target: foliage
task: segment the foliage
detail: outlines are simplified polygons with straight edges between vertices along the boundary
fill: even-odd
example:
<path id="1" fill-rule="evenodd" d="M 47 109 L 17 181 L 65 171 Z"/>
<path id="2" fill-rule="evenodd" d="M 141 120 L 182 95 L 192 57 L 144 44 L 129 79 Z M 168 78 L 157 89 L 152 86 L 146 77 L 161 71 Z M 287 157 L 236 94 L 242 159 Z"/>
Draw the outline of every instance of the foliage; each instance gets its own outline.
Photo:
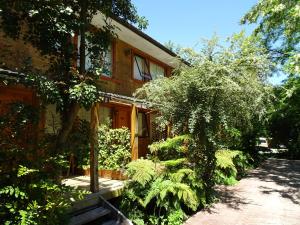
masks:
<path id="1" fill-rule="evenodd" d="M 150 152 L 159 159 L 162 160 L 167 160 L 185 156 L 187 151 L 188 146 L 188 142 L 191 141 L 189 136 L 187 135 L 182 135 L 180 136 L 176 136 L 173 138 L 169 138 L 164 141 L 157 142 L 153 143 L 149 146 Z"/>
<path id="2" fill-rule="evenodd" d="M 295 76 L 289 78 L 282 87 L 278 87 L 275 91 L 275 95 L 277 96 L 277 100 L 274 105 L 273 111 L 270 113 L 270 117 L 269 128 L 271 135 L 275 141 L 279 144 L 283 144 L 289 148 L 290 156 L 294 158 L 300 158 L 300 125 L 299 121 L 300 111 L 300 101 L 299 103 L 300 95 L 300 76 Z"/>
<path id="3" fill-rule="evenodd" d="M 98 130 L 98 136 L 97 143 L 99 154 L 99 167 L 105 169 L 116 169 L 125 168 L 126 164 L 130 162 L 131 156 L 130 133 L 128 128 L 111 129 L 105 125 L 101 125 Z"/>
<path id="4" fill-rule="evenodd" d="M 84 192 L 78 191 L 69 187 L 57 184 L 49 179 L 43 179 L 43 173 L 41 173 L 36 169 L 30 169 L 20 165 L 18 170 L 13 173 L 7 174 L 5 178 L 1 179 L 0 192 L 1 201 L 0 206 L 0 220 L 1 224 L 9 225 L 10 224 L 30 225 L 39 224 L 65 224 L 67 219 L 65 215 L 67 209 L 75 199 L 82 199 L 84 195 Z"/>
<path id="5" fill-rule="evenodd" d="M 77 123 L 73 125 L 72 131 L 71 131 L 66 143 L 64 152 L 67 154 L 72 154 L 76 158 L 77 166 L 81 167 L 84 166 L 89 165 L 90 142 L 90 124 L 88 121 L 79 119 Z"/>
<path id="6" fill-rule="evenodd" d="M 185 160 L 177 161 L 175 168 L 174 163 L 166 162 L 157 162 L 155 163 L 150 160 L 143 159 L 139 159 L 128 164 L 127 169 L 127 174 L 129 178 L 126 185 L 125 193 L 123 194 L 121 208 L 135 224 L 182 224 L 186 212 L 190 210 L 194 211 L 200 206 L 205 204 L 205 200 L 200 196 L 203 196 L 203 186 L 197 179 L 195 171 L 188 167 L 190 166 Z"/>
<path id="7" fill-rule="evenodd" d="M 56 103 L 57 108 L 62 118 L 62 125 L 60 131 L 55 139 L 57 149 L 63 150 L 70 132 L 75 121 L 80 107 L 90 108 L 93 103 L 103 100 L 98 92 L 101 88 L 97 83 L 100 73 L 103 69 L 104 54 L 115 35 L 115 27 L 110 18 L 117 18 L 129 23 L 136 24 L 141 28 L 147 27 L 147 22 L 144 17 L 138 16 L 136 9 L 130 0 L 103 1 L 93 0 L 65 1 L 60 0 L 48 1 L 37 1 L 33 0 L 23 1 L 14 0 L 10 1 L 1 0 L 0 8 L 1 26 L 1 30 L 6 35 L 14 39 L 19 39 L 35 47 L 44 58 L 49 66 L 41 71 L 34 67 L 30 63 L 21 68 L 17 68 L 18 72 L 22 72 L 22 76 L 15 82 L 24 84 L 34 88 L 40 96 L 43 105 L 50 103 Z M 100 29 L 90 29 L 93 27 L 92 20 L 100 11 L 103 15 L 104 19 L 104 26 Z M 80 36 L 80 46 L 77 50 L 77 43 L 71 41 L 75 34 Z M 86 52 L 89 52 L 89 56 L 91 63 L 91 68 L 85 68 L 86 56 Z M 79 65 L 74 65 L 74 60 L 78 62 Z"/>
<path id="8" fill-rule="evenodd" d="M 237 179 L 244 175 L 247 169 L 251 168 L 251 163 L 250 165 L 251 157 L 246 154 L 240 151 L 226 150 L 218 150 L 216 153 L 216 168 L 214 176 L 214 178 L 217 184 L 233 185 L 233 184 L 237 183 Z"/>
<path id="9" fill-rule="evenodd" d="M 192 157 L 191 158 L 198 168 L 203 168 L 202 172 L 198 173 L 204 180 L 208 189 L 213 186 L 213 180 L 211 179 L 215 165 L 215 151 L 221 145 L 227 145 L 229 141 L 227 138 L 232 136 L 232 131 L 238 130 L 241 135 L 253 129 L 253 121 L 263 121 L 269 101 L 270 91 L 271 88 L 266 85 L 265 81 L 270 72 L 271 64 L 266 50 L 257 38 L 251 37 L 245 37 L 244 32 L 234 35 L 228 39 L 228 46 L 224 47 L 220 46 L 216 37 L 208 41 L 200 53 L 193 52 L 189 54 L 190 60 L 190 66 L 181 65 L 171 78 L 163 78 L 147 83 L 135 93 L 136 97 L 146 100 L 151 103 L 153 108 L 161 112 L 160 116 L 157 120 L 162 124 L 172 124 L 173 132 L 179 134 L 190 134 L 194 141 L 190 149 Z"/>
<path id="10" fill-rule="evenodd" d="M 255 35 L 262 36 L 264 42 L 272 54 L 275 60 L 285 64 L 286 70 L 289 74 L 300 74 L 300 69 L 299 65 L 300 61 L 299 49 L 300 35 L 299 27 L 300 21 L 300 6 L 299 1 L 295 0 L 260 0 L 244 17 L 241 22 L 244 23 L 258 23 L 258 25 L 254 32 Z"/>
<path id="11" fill-rule="evenodd" d="M 1 178 L 0 185 L 0 224 L 26 224 L 30 225 L 39 224 L 66 224 L 65 211 L 70 205 L 73 200 L 83 198 L 84 193 L 68 187 L 61 185 L 58 179 L 61 169 L 65 164 L 64 155 L 55 155 L 49 146 L 52 146 L 46 138 L 40 137 L 38 143 L 36 137 L 37 133 L 32 132 L 32 129 L 36 129 L 39 122 L 37 115 L 38 111 L 32 106 L 18 103 L 14 103 L 7 107 L 7 111 L 1 115 L 0 130 L 0 136 L 1 140 L 0 149 L 0 174 Z"/>

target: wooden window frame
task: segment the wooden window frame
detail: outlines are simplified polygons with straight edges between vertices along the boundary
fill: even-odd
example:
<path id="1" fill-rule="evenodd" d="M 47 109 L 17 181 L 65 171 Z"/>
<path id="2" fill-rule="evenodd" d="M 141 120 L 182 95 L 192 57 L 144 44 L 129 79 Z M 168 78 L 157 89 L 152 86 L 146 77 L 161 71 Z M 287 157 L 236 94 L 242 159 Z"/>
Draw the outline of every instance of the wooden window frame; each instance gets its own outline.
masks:
<path id="1" fill-rule="evenodd" d="M 134 77 L 134 65 L 135 61 L 134 57 L 137 56 L 145 59 L 146 61 L 147 70 L 148 70 L 150 74 L 150 64 L 151 62 L 162 67 L 164 70 L 164 77 L 167 77 L 167 70 L 168 66 L 165 64 L 152 57 L 141 51 L 133 48 L 132 50 L 131 59 L 131 78 L 134 82 L 141 83 L 145 83 L 150 81 L 151 80 L 142 81 L 144 80 L 139 80 Z"/>
<path id="2" fill-rule="evenodd" d="M 111 55 L 112 60 L 111 75 L 112 73 L 111 77 L 107 76 L 103 74 L 100 74 L 99 78 L 102 80 L 106 80 L 115 81 L 115 71 L 116 65 L 115 67 L 116 51 L 116 41 L 114 38 L 111 42 L 111 51 L 112 57 Z M 75 34 L 73 38 L 73 43 L 77 50 L 75 55 L 74 56 L 74 61 L 73 66 L 77 68 L 78 68 L 78 60 L 77 55 L 79 50 L 78 39 L 79 35 L 77 34 Z"/>

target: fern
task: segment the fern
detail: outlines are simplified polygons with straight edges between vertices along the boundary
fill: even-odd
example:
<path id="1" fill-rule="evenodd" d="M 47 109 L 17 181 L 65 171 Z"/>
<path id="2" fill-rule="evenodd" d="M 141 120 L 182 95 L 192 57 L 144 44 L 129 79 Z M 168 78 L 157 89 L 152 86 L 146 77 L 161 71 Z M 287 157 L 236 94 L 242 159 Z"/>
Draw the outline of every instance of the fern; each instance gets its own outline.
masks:
<path id="1" fill-rule="evenodd" d="M 216 168 L 214 178 L 216 182 L 216 183 L 221 184 L 232 185 L 237 183 L 237 179 L 239 175 L 243 175 L 244 174 L 246 169 L 251 167 L 248 161 L 251 159 L 251 157 L 242 152 L 235 150 L 218 150 L 216 153 Z"/>
<path id="2" fill-rule="evenodd" d="M 171 138 L 166 139 L 168 140 L 153 143 L 149 146 L 150 152 L 155 155 L 161 160 L 166 160 L 183 157 L 187 152 L 189 143 L 191 140 L 190 136 L 186 135 L 180 135 L 182 136 L 178 136 Z"/>
<path id="3" fill-rule="evenodd" d="M 163 166 L 168 167 L 166 168 L 171 168 L 175 167 L 182 166 L 187 163 L 188 163 L 187 159 L 185 158 L 178 158 L 180 159 L 171 160 L 163 161 L 161 162 Z"/>
<path id="4" fill-rule="evenodd" d="M 182 201 L 185 205 L 193 210 L 196 210 L 199 204 L 199 202 L 196 193 L 186 184 L 178 182 L 175 182 L 171 180 L 165 180 L 161 178 L 157 178 L 152 184 L 144 200 L 143 205 L 145 207 L 149 204 L 152 199 L 156 199 L 156 203 L 158 207 L 159 206 L 164 205 L 164 202 L 168 201 L 168 196 L 172 197 L 172 201 L 175 203 L 178 201 Z"/>
<path id="5" fill-rule="evenodd" d="M 139 159 L 138 160 L 130 162 L 127 166 L 127 170 L 126 173 L 130 180 L 131 180 L 138 183 L 143 186 L 144 186 L 153 179 L 153 178 L 159 171 L 159 166 L 151 161 L 152 160 Z"/>

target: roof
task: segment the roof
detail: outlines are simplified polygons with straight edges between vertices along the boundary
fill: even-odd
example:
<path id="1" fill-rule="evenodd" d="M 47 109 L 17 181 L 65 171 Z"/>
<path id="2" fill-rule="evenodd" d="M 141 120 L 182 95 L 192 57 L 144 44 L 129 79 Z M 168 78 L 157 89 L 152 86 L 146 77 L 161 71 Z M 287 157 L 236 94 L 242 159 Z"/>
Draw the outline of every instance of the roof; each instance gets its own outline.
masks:
<path id="1" fill-rule="evenodd" d="M 115 32 L 118 38 L 119 39 L 136 48 L 142 51 L 156 59 L 173 68 L 177 67 L 183 60 L 180 59 L 179 56 L 151 37 L 127 22 L 119 18 L 109 18 L 109 22 L 116 27 Z M 105 16 L 99 12 L 92 20 L 93 25 L 100 28 L 105 26 Z"/>

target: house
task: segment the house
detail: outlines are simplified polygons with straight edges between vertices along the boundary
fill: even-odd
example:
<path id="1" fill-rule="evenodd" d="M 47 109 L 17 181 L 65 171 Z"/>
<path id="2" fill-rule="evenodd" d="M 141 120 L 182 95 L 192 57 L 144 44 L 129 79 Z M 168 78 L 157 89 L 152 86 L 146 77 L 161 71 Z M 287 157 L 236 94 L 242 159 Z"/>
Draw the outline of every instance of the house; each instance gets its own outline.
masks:
<path id="1" fill-rule="evenodd" d="M 152 141 L 157 140 L 157 133 L 153 121 L 155 115 L 148 110 L 144 103 L 136 100 L 132 97 L 133 92 L 145 83 L 160 76 L 171 76 L 172 71 L 180 62 L 176 55 L 157 41 L 133 26 L 119 19 L 116 18 L 111 21 L 113 25 L 117 27 L 116 31 L 117 37 L 112 42 L 105 55 L 104 69 L 98 82 L 103 92 L 104 102 L 97 105 L 97 116 L 99 124 L 103 123 L 108 120 L 112 120 L 112 128 L 128 127 L 131 131 L 132 157 L 134 159 L 145 156 L 147 152 L 147 147 Z M 5 37 L 0 29 L 0 68 L 10 68 L 0 70 L 1 79 L 6 79 L 10 72 L 22 67 L 26 61 L 30 60 L 32 67 L 41 70 L 48 68 L 47 57 L 41 56 L 38 51 L 28 44 L 24 44 L 22 40 L 15 40 Z M 33 91 L 19 85 L 11 86 L 6 86 L 2 83 L 0 87 L 0 101 L 2 106 L 9 102 L 20 100 L 28 103 L 37 104 L 38 100 Z M 60 127 L 60 119 L 55 109 L 55 105 L 48 105 L 43 116 L 44 120 L 41 126 L 45 128 L 46 132 L 57 132 Z M 103 19 L 103 15 L 100 13 L 93 18 L 92 23 L 96 28 L 101 28 L 104 24 Z M 78 117 L 90 121 L 94 114 L 84 109 L 80 109 Z M 80 36 L 75 36 L 73 40 L 79 43 Z M 89 58 L 87 52 L 86 67 L 89 67 Z M 0 106 L 0 112 L 5 108 Z"/>

